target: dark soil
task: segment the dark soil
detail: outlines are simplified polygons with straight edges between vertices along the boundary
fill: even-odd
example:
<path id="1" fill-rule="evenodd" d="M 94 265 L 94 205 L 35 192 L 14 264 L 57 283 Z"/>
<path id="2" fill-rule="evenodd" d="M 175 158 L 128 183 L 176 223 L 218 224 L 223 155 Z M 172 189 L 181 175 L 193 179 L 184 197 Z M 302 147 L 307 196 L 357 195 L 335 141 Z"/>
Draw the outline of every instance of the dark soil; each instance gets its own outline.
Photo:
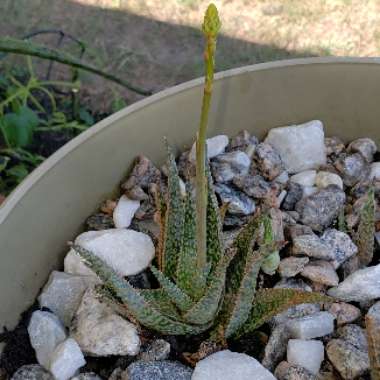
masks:
<path id="1" fill-rule="evenodd" d="M 4 332 L 0 333 L 0 342 L 5 342 L 6 344 L 2 354 L 0 357 L 0 375 L 3 369 L 8 376 L 12 376 L 15 371 L 20 367 L 24 365 L 37 363 L 35 352 L 30 343 L 27 327 L 33 312 L 38 309 L 38 304 L 36 301 L 34 305 L 33 305 L 22 314 L 19 322 L 15 329 L 11 331 L 4 330 Z"/>

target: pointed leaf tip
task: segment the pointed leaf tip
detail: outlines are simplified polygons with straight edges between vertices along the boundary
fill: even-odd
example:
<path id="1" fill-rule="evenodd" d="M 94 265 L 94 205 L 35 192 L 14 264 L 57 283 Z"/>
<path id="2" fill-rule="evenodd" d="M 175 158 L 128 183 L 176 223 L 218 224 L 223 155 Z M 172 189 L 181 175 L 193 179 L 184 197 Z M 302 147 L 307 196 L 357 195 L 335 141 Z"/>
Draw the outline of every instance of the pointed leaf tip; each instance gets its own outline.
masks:
<path id="1" fill-rule="evenodd" d="M 202 27 L 204 34 L 208 36 L 215 37 L 218 33 L 221 27 L 221 22 L 219 18 L 217 7 L 216 8 L 215 4 L 211 3 L 208 7 L 205 13 L 204 20 Z"/>

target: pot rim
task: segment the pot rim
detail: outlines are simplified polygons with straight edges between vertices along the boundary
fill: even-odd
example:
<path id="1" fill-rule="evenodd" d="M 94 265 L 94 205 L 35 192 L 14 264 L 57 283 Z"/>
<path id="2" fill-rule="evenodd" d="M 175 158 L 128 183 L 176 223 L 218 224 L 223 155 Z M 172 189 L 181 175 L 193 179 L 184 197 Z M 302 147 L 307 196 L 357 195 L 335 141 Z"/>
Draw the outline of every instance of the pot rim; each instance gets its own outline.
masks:
<path id="1" fill-rule="evenodd" d="M 67 143 L 48 158 L 24 179 L 12 192 L 6 199 L 0 207 L 0 226 L 28 191 L 49 171 L 53 169 L 58 162 L 66 156 L 80 147 L 83 142 L 92 138 L 99 133 L 112 122 L 116 121 L 159 101 L 175 95 L 179 93 L 203 84 L 204 77 L 200 77 L 195 79 L 170 87 L 148 97 L 138 101 L 113 114 L 102 120 Z M 244 74 L 250 72 L 284 68 L 294 66 L 328 65 L 341 64 L 380 64 L 380 58 L 370 57 L 313 57 L 311 58 L 303 58 L 275 61 L 244 66 L 219 72 L 215 74 L 215 80 L 219 80 Z"/>

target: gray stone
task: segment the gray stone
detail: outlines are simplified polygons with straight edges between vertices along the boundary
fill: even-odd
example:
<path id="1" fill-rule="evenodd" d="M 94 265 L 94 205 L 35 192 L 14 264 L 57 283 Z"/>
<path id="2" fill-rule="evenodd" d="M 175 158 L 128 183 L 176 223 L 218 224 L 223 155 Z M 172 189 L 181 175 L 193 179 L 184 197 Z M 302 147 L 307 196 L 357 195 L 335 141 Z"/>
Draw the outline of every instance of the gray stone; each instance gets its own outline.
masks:
<path id="1" fill-rule="evenodd" d="M 250 135 L 249 131 L 244 130 L 240 132 L 237 135 L 231 139 L 229 144 L 226 150 L 230 151 L 238 150 L 245 151 L 251 158 L 253 154 L 255 149 L 259 142 L 258 139 L 254 136 Z"/>
<path id="2" fill-rule="evenodd" d="M 51 274 L 47 283 L 43 289 L 38 299 L 41 307 L 45 307 L 49 309 L 58 316 L 65 326 L 70 326 L 73 316 L 81 301 L 83 295 L 85 291 L 90 285 L 94 283 L 94 280 L 90 277 L 72 275 L 61 272 L 53 271 Z"/>
<path id="3" fill-rule="evenodd" d="M 359 326 L 355 324 L 348 324 L 341 327 L 337 330 L 337 334 L 339 338 L 351 344 L 355 347 L 363 352 L 368 353 L 368 346 L 366 334 L 365 330 Z"/>
<path id="4" fill-rule="evenodd" d="M 221 199 L 222 203 L 228 203 L 228 212 L 232 214 L 241 215 L 247 215 L 252 214 L 255 210 L 255 202 L 245 194 L 228 186 L 224 184 L 217 184 L 214 186 L 216 192 Z"/>
<path id="5" fill-rule="evenodd" d="M 256 159 L 258 167 L 264 177 L 269 180 L 273 180 L 280 174 L 284 171 L 284 166 L 280 156 L 276 150 L 269 144 L 265 143 L 260 143 L 262 144 L 257 145 L 255 152 Z"/>
<path id="6" fill-rule="evenodd" d="M 363 180 L 367 178 L 369 174 L 369 165 L 361 154 L 357 153 L 349 155 L 344 154 L 337 159 L 334 163 L 335 166 L 341 175 L 345 185 L 350 187 Z"/>
<path id="7" fill-rule="evenodd" d="M 142 271 L 148 267 L 155 254 L 155 248 L 151 238 L 146 234 L 129 229 L 111 229 L 102 231 L 90 231 L 83 233 L 76 238 L 75 243 L 90 251 L 104 261 L 118 273 L 122 276 L 134 275 Z"/>
<path id="8" fill-rule="evenodd" d="M 275 377 L 279 380 L 315 380 L 316 376 L 314 375 L 304 368 L 300 366 L 294 365 L 292 365 L 285 361 L 284 361 L 279 364 L 274 373 Z"/>
<path id="9" fill-rule="evenodd" d="M 76 313 L 71 329 L 71 335 L 78 343 L 82 351 L 89 356 L 132 355 L 137 355 L 140 348 L 140 340 L 135 326 L 114 312 L 112 308 L 98 299 L 96 292 L 92 289 L 88 289 L 85 293 Z"/>
<path id="10" fill-rule="evenodd" d="M 127 180 L 122 186 L 123 189 L 126 190 L 126 195 L 133 199 L 140 200 L 144 200 L 145 197 L 141 198 L 141 196 L 133 197 L 136 194 L 142 194 L 148 190 L 149 186 L 153 183 L 159 183 L 161 177 L 161 173 L 159 169 L 155 167 L 151 161 L 147 158 L 141 155 L 142 156 L 137 157 L 135 161 L 134 166 Z"/>
<path id="11" fill-rule="evenodd" d="M 264 353 L 264 357 L 262 361 L 262 365 L 271 371 L 273 371 L 277 364 L 282 360 L 286 353 L 287 343 L 290 337 L 287 327 L 283 324 L 276 326 L 272 331 L 268 341 L 266 345 Z"/>
<path id="12" fill-rule="evenodd" d="M 287 325 L 288 330 L 292 338 L 303 339 L 309 339 L 326 336 L 334 331 L 334 316 L 327 311 L 317 312 L 317 313 L 305 316 L 299 318 L 295 318 L 288 320 Z"/>
<path id="13" fill-rule="evenodd" d="M 127 228 L 129 227 L 136 212 L 140 206 L 140 201 L 138 200 L 129 199 L 126 195 L 120 196 L 120 198 L 113 212 L 113 218 L 114 224 L 116 228 Z"/>
<path id="14" fill-rule="evenodd" d="M 360 263 L 358 255 L 354 255 L 347 260 L 341 265 L 341 271 L 343 279 L 345 279 L 349 276 L 355 272 L 359 269 L 360 269 Z"/>
<path id="15" fill-rule="evenodd" d="M 380 180 L 380 162 L 375 162 L 371 164 L 370 169 L 369 179 L 372 180 Z"/>
<path id="16" fill-rule="evenodd" d="M 289 173 L 296 173 L 310 169 L 316 169 L 320 166 L 326 163 L 326 154 L 324 142 L 324 134 L 322 121 L 314 120 L 307 123 L 285 127 L 273 128 L 269 132 L 265 142 L 271 145 L 277 150 Z"/>
<path id="17" fill-rule="evenodd" d="M 12 380 L 54 380 L 54 377 L 40 365 L 32 364 L 30 365 L 25 365 L 19 368 L 13 375 L 11 379 Z"/>
<path id="18" fill-rule="evenodd" d="M 122 372 L 121 379 L 124 380 L 146 380 L 150 379 L 159 380 L 192 380 L 192 370 L 189 368 L 178 362 L 168 361 L 156 361 L 152 362 L 138 361 L 131 364 L 123 374 Z"/>
<path id="19" fill-rule="evenodd" d="M 278 189 L 270 183 L 265 180 L 262 176 L 258 175 L 246 175 L 244 176 L 239 176 L 235 177 L 233 181 L 234 185 L 245 193 L 249 196 L 254 198 L 263 199 L 268 198 L 272 194 L 278 191 Z"/>
<path id="20" fill-rule="evenodd" d="M 281 260 L 278 270 L 282 278 L 283 277 L 293 277 L 302 272 L 305 267 L 308 263 L 310 258 L 306 257 L 288 257 L 286 258 Z"/>
<path id="21" fill-rule="evenodd" d="M 304 368 L 311 373 L 315 375 L 317 374 L 320 368 L 322 362 L 324 358 L 324 347 L 322 341 L 312 340 L 290 339 L 288 343 L 287 354 L 287 359 L 288 363 L 296 365 Z"/>
<path id="22" fill-rule="evenodd" d="M 213 176 L 216 182 L 228 182 L 234 179 L 235 176 L 239 176 L 248 174 L 249 169 L 251 162 L 251 160 L 246 153 L 239 151 L 233 151 L 219 155 L 211 161 L 211 167 Z"/>
<path id="23" fill-rule="evenodd" d="M 290 320 L 296 318 L 298 318 L 309 315 L 312 315 L 319 312 L 320 310 L 320 306 L 316 304 L 310 304 L 304 303 L 306 304 L 302 304 L 291 307 L 288 309 L 272 318 L 271 323 L 276 326 L 279 325 L 285 324 Z"/>
<path id="24" fill-rule="evenodd" d="M 297 237 L 299 236 L 306 235 L 314 235 L 314 233 L 312 229 L 308 226 L 296 223 L 297 224 L 285 225 L 284 229 L 284 233 L 287 240 L 292 241 Z"/>
<path id="25" fill-rule="evenodd" d="M 171 349 L 171 348 L 170 344 L 166 341 L 162 339 L 158 339 L 154 341 L 140 354 L 139 359 L 145 361 L 153 361 L 164 360 L 168 359 Z"/>
<path id="26" fill-rule="evenodd" d="M 361 313 L 360 309 L 348 303 L 342 302 L 338 303 L 337 302 L 327 305 L 326 310 L 328 311 L 335 316 L 337 323 L 338 327 L 339 326 L 354 322 L 356 320 L 361 317 Z"/>
<path id="27" fill-rule="evenodd" d="M 86 363 L 83 355 L 78 345 L 74 339 L 70 338 L 59 344 L 55 350 L 52 354 L 50 363 L 49 368 L 50 372 L 52 373 L 56 380 L 67 380 L 76 374 L 79 368 L 83 367 Z"/>
<path id="28" fill-rule="evenodd" d="M 343 181 L 339 175 L 326 171 L 319 171 L 316 176 L 315 181 L 315 183 L 318 188 L 323 188 L 327 187 L 331 185 L 335 185 L 339 187 L 339 188 L 343 190 Z"/>
<path id="29" fill-rule="evenodd" d="M 86 229 L 89 230 L 93 230 L 98 231 L 107 229 L 114 228 L 114 222 L 112 216 L 102 213 L 97 213 L 95 214 L 90 216 L 86 221 Z"/>
<path id="30" fill-rule="evenodd" d="M 92 372 L 90 373 L 82 373 L 76 376 L 71 378 L 70 380 L 102 380 L 98 375 Z"/>
<path id="31" fill-rule="evenodd" d="M 213 137 L 206 140 L 207 152 L 207 157 L 210 159 L 215 157 L 223 153 L 228 145 L 229 144 L 229 140 L 228 136 L 224 135 L 218 135 Z M 189 160 L 193 162 L 195 162 L 196 156 L 196 143 L 194 143 L 190 152 L 189 156 Z"/>
<path id="32" fill-rule="evenodd" d="M 314 186 L 316 181 L 317 174 L 316 170 L 307 170 L 300 172 L 290 177 L 290 181 L 294 183 L 297 183 L 303 187 L 307 187 Z"/>
<path id="33" fill-rule="evenodd" d="M 320 238 L 322 242 L 329 246 L 332 251 L 333 256 L 332 263 L 335 269 L 339 268 L 344 262 L 353 256 L 358 252 L 358 248 L 352 241 L 349 235 L 345 233 L 335 229 L 327 229 Z"/>
<path id="34" fill-rule="evenodd" d="M 303 188 L 300 184 L 292 182 L 291 181 L 288 185 L 287 194 L 282 204 L 282 208 L 285 210 L 294 210 L 296 204 L 302 199 L 303 195 Z"/>
<path id="35" fill-rule="evenodd" d="M 337 287 L 329 289 L 328 294 L 333 297 L 346 302 L 355 301 L 366 301 L 376 299 L 380 297 L 380 264 L 377 265 L 358 270 L 349 276 L 342 282 Z"/>
<path id="36" fill-rule="evenodd" d="M 354 379 L 362 375 L 368 371 L 369 367 L 369 361 L 368 354 L 356 348 L 351 344 L 341 339 L 333 339 L 327 344 L 326 349 L 327 356 L 328 358 L 335 368 L 343 378 L 343 379 L 350 380 Z"/>
<path id="37" fill-rule="evenodd" d="M 37 360 L 43 367 L 48 368 L 51 356 L 56 347 L 66 339 L 67 335 L 64 327 L 58 318 L 53 313 L 42 311 L 35 311 L 33 313 L 28 326 L 28 331 L 30 342 L 36 353 Z"/>
<path id="38" fill-rule="evenodd" d="M 230 350 L 224 350 L 213 354 L 198 362 L 192 375 L 191 380 L 241 380 L 275 380 L 274 376 L 254 358 L 244 354 L 228 351 Z"/>
<path id="39" fill-rule="evenodd" d="M 343 142 L 340 138 L 336 136 L 331 136 L 333 137 L 326 137 L 325 140 L 326 154 L 329 156 L 334 155 L 336 156 L 343 152 L 345 148 L 345 146 Z"/>
<path id="40" fill-rule="evenodd" d="M 289 181 L 289 175 L 287 171 L 285 170 L 277 176 L 274 180 L 275 183 L 277 183 L 281 185 L 286 185 Z"/>
<path id="41" fill-rule="evenodd" d="M 377 152 L 377 146 L 375 142 L 371 139 L 369 138 L 360 138 L 355 140 L 350 143 L 347 149 L 349 153 L 359 153 L 365 158 L 367 162 L 372 162 L 374 154 Z"/>
<path id="42" fill-rule="evenodd" d="M 339 282 L 339 278 L 333 266 L 329 262 L 321 260 L 317 260 L 310 263 L 305 267 L 301 273 L 302 276 L 314 282 L 328 286 L 337 286 Z"/>
<path id="43" fill-rule="evenodd" d="M 317 236 L 308 234 L 309 235 L 303 235 L 295 237 L 293 240 L 292 254 L 297 255 L 306 255 L 313 258 L 317 259 L 328 260 L 334 260 L 334 255 L 333 257 L 334 252 Z"/>
<path id="44" fill-rule="evenodd" d="M 330 226 L 330 225 L 338 215 L 341 210 L 344 206 L 346 197 L 344 192 L 336 186 L 331 185 L 306 198 L 304 198 L 296 204 L 296 211 L 299 212 L 302 223 L 308 225 L 314 230 L 321 231 Z"/>
<path id="45" fill-rule="evenodd" d="M 302 279 L 288 278 L 284 278 L 279 281 L 279 282 L 275 284 L 274 288 L 286 288 L 297 289 L 311 292 L 312 290 L 310 286 L 305 283 Z"/>

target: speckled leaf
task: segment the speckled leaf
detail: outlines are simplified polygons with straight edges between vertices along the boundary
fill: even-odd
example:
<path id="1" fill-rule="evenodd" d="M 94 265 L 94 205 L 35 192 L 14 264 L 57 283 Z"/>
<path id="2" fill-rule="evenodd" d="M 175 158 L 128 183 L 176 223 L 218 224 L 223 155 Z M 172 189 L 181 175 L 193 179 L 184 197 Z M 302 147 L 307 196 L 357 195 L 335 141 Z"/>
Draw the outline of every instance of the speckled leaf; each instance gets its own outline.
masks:
<path id="1" fill-rule="evenodd" d="M 182 311 L 187 311 L 193 306 L 193 302 L 191 298 L 186 294 L 174 283 L 169 279 L 162 273 L 154 267 L 152 265 L 151 270 L 152 272 L 160 284 L 164 291 L 175 305 Z"/>
<path id="2" fill-rule="evenodd" d="M 207 214 L 207 255 L 208 261 L 211 265 L 211 270 L 215 269 L 216 266 L 220 259 L 223 254 L 223 245 L 221 236 L 222 226 L 221 218 L 217 200 L 214 191 L 212 178 L 209 169 L 207 170 L 208 180 L 208 191 Z"/>
<path id="3" fill-rule="evenodd" d="M 250 314 L 246 322 L 238 331 L 235 335 L 238 337 L 244 334 L 250 333 L 274 316 L 291 307 L 299 304 L 306 303 L 328 302 L 332 302 L 331 298 L 322 294 L 314 292 L 307 292 L 299 290 L 283 288 L 277 289 L 263 289 L 257 291 L 251 310 Z"/>
<path id="4" fill-rule="evenodd" d="M 177 265 L 177 257 L 180 251 L 183 233 L 184 213 L 184 207 L 180 189 L 180 184 L 177 167 L 176 165 L 174 156 L 169 146 L 168 147 L 168 158 L 167 162 L 168 172 L 168 194 L 166 215 L 165 232 L 162 260 L 162 268 L 165 275 L 171 279 L 174 279 Z"/>
<path id="5" fill-rule="evenodd" d="M 361 266 L 366 266 L 371 263 L 373 258 L 374 246 L 375 220 L 375 207 L 374 190 L 372 187 L 367 194 L 367 199 L 362 210 L 361 210 L 356 242 L 358 249 L 358 255 L 360 262 Z"/>
<path id="6" fill-rule="evenodd" d="M 205 324 L 211 322 L 215 317 L 221 305 L 222 296 L 223 296 L 225 288 L 226 271 L 229 264 L 235 253 L 235 249 L 229 249 L 220 260 L 215 270 L 211 273 L 208 285 L 204 295 L 188 312 L 184 314 L 184 319 L 190 323 L 199 324 Z"/>
<path id="7" fill-rule="evenodd" d="M 159 304 L 155 304 L 153 297 L 150 300 L 146 293 L 133 288 L 128 282 L 117 275 L 111 268 L 95 255 L 79 246 L 73 246 L 74 250 L 83 258 L 86 263 L 99 277 L 104 283 L 107 288 L 111 289 L 112 293 L 126 305 L 128 312 L 142 324 L 147 327 L 165 334 L 175 335 L 196 334 L 206 330 L 209 326 L 203 325 L 194 326 L 175 319 L 171 318 L 160 312 L 160 308 Z"/>
<path id="8" fill-rule="evenodd" d="M 185 208 L 184 227 L 183 238 L 180 253 L 178 257 L 176 281 L 177 285 L 193 299 L 197 300 L 204 294 L 205 286 L 205 277 L 203 273 L 199 273 L 197 266 L 197 260 L 196 253 L 197 255 L 196 232 L 196 216 L 195 205 L 190 191 L 188 191 L 188 195 L 186 198 Z"/>

